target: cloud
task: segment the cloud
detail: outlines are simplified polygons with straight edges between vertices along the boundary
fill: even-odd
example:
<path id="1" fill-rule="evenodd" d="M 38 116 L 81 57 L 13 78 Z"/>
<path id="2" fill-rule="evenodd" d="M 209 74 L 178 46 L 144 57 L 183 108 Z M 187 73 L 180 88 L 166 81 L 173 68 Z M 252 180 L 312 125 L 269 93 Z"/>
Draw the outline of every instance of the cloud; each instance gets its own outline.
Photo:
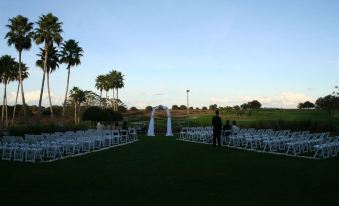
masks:
<path id="1" fill-rule="evenodd" d="M 25 91 L 25 98 L 26 104 L 31 105 L 38 105 L 40 96 L 40 91 L 38 90 L 32 90 L 30 91 Z M 62 105 L 64 98 L 63 96 L 59 96 L 54 94 L 55 93 L 51 93 L 51 100 L 53 105 Z M 13 105 L 15 102 L 16 96 L 16 92 L 12 91 L 8 96 L 8 103 L 9 105 Z M 45 106 L 49 106 L 48 92 L 46 91 L 45 90 L 43 96 L 42 101 L 42 105 Z M 21 95 L 21 91 L 18 96 L 18 104 L 22 104 Z"/>
<path id="2" fill-rule="evenodd" d="M 264 107 L 272 107 L 281 108 L 279 107 L 288 108 L 296 108 L 298 104 L 298 103 L 308 101 L 315 101 L 315 99 L 304 94 L 295 92 L 283 92 L 274 96 L 238 96 L 230 100 L 230 98 L 224 97 L 218 98 L 220 97 L 214 97 L 210 98 L 210 104 L 216 104 L 220 106 L 230 106 L 239 105 L 248 102 L 248 101 L 257 100 L 262 103 L 263 108 Z"/>

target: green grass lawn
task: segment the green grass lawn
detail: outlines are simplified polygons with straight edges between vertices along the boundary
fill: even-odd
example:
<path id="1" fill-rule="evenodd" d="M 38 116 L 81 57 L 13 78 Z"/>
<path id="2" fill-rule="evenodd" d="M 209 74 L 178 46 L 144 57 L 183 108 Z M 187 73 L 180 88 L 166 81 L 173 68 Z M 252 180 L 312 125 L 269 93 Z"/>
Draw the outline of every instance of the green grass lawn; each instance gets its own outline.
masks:
<path id="1" fill-rule="evenodd" d="M 277 109 L 262 109 L 251 111 L 251 115 L 245 115 L 247 114 L 240 115 L 233 111 L 221 111 L 221 117 L 224 124 L 227 120 L 235 120 L 241 128 L 251 127 L 258 128 L 258 126 L 266 128 L 271 128 L 277 124 L 273 123 L 280 120 L 285 122 L 282 126 L 284 126 L 288 128 L 279 128 L 282 129 L 294 129 L 289 126 L 300 125 L 300 129 L 295 129 L 296 130 L 318 130 L 314 132 L 332 131 L 332 135 L 339 135 L 339 116 L 337 115 L 333 116 L 330 118 L 328 113 L 323 110 L 310 110 L 288 109 L 281 110 Z M 211 111 L 209 114 L 193 114 L 189 116 L 185 117 L 178 117 L 180 118 L 173 117 L 172 122 L 173 128 L 176 130 L 180 130 L 181 127 L 188 126 L 206 126 L 211 125 L 211 120 L 215 113 Z M 167 123 L 167 119 L 165 118 L 158 118 L 155 123 L 156 127 L 161 129 L 161 131 L 165 131 Z M 305 122 L 310 121 L 317 124 L 316 125 L 312 124 L 308 126 Z M 328 129 L 332 124 L 332 130 Z M 278 129 L 277 127 L 272 129 Z"/>
<path id="2" fill-rule="evenodd" d="M 327 160 L 310 160 L 271 155 L 226 148 L 214 148 L 208 145 L 183 142 L 162 136 L 158 136 L 153 138 L 141 137 L 139 142 L 128 145 L 79 157 L 43 164 L 29 164 L 0 161 L 0 201 L 1 205 L 72 205 L 286 205 L 339 205 L 339 157 Z"/>

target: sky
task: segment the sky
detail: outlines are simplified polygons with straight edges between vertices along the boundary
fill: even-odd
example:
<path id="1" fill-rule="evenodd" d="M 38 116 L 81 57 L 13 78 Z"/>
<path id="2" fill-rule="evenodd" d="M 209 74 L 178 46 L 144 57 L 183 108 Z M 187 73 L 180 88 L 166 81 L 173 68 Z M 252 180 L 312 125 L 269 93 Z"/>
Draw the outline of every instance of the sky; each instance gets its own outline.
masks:
<path id="1" fill-rule="evenodd" d="M 189 89 L 189 106 L 200 107 L 215 104 L 222 106 L 232 106 L 256 99 L 260 101 L 264 107 L 273 107 L 296 108 L 298 102 L 314 101 L 319 97 L 330 94 L 339 83 L 339 1 L 335 0 L 189 0 L 99 0 L 29 0 L 1 0 L 0 5 L 0 55 L 9 54 L 18 59 L 18 55 L 14 47 L 8 47 L 5 35 L 8 30 L 5 26 L 9 19 L 19 14 L 28 17 L 30 21 L 36 22 L 41 15 L 51 12 L 63 22 L 63 40 L 75 39 L 84 50 L 84 56 L 81 65 L 71 70 L 70 87 L 77 86 L 85 90 L 91 90 L 100 93 L 95 88 L 95 76 L 108 73 L 112 68 L 121 71 L 125 76 L 125 87 L 119 91 L 119 97 L 128 107 L 135 106 L 142 109 L 148 106 L 164 105 L 170 107 L 175 104 L 180 105 L 186 104 L 186 90 Z M 30 76 L 24 83 L 27 104 L 37 104 L 39 97 L 42 78 L 42 71 L 35 66 L 40 45 L 33 44 L 32 48 L 23 54 L 23 60 L 29 67 Z M 60 69 L 51 74 L 52 103 L 60 105 L 65 95 L 67 72 L 66 65 L 60 65 Z M 15 97 L 17 81 L 9 84 L 8 103 L 13 104 Z M 42 104 L 49 105 L 46 94 Z M 0 86 L 0 95 L 3 96 L 3 88 Z"/>

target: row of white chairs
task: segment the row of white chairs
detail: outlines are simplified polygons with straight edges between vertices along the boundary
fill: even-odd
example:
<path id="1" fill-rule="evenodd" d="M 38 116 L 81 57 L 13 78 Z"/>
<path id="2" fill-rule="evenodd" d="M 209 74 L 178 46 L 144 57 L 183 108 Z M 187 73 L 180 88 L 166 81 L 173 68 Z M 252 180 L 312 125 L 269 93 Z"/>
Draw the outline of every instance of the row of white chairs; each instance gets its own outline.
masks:
<path id="1" fill-rule="evenodd" d="M 250 150 L 255 150 L 265 152 L 277 153 L 296 156 L 300 156 L 314 158 L 321 158 L 323 159 L 336 156 L 339 151 L 339 137 L 329 137 L 330 133 L 329 132 L 315 133 L 311 133 L 308 131 L 291 132 L 290 130 L 283 130 L 275 131 L 272 129 L 261 129 L 257 130 L 253 128 L 236 130 L 238 131 L 225 130 L 221 132 L 221 140 L 223 145 L 242 148 Z M 213 131 L 212 127 L 185 127 L 180 131 L 179 139 L 186 141 L 190 141 L 211 144 L 212 140 Z"/>
<path id="2" fill-rule="evenodd" d="M 137 140 L 137 133 L 134 128 L 130 128 L 127 130 L 94 130 L 92 129 L 84 131 L 68 131 L 63 133 L 59 132 L 50 134 L 48 133 L 43 133 L 39 135 L 33 135 L 27 134 L 23 137 L 19 136 L 5 136 L 1 139 L 0 146 L 0 154 L 2 154 L 2 160 L 25 162 L 40 162 L 54 160 L 84 154 L 103 149 L 129 143 Z"/>

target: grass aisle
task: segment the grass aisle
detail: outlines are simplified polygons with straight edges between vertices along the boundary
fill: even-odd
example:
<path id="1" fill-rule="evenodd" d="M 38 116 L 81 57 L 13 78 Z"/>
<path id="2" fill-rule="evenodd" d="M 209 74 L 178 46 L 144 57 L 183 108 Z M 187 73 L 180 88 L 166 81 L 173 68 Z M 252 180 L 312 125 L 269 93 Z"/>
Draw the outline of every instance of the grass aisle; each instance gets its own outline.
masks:
<path id="1" fill-rule="evenodd" d="M 339 158 L 322 161 L 309 160 L 293 158 L 235 150 L 227 148 L 213 148 L 208 145 L 203 145 L 178 141 L 173 138 L 159 136 L 154 138 L 141 137 L 140 141 L 129 145 L 80 157 L 68 159 L 46 164 L 28 164 L 0 161 L 0 199 L 1 205 L 25 205 L 35 203 L 47 205 L 206 205 L 257 205 L 261 204 L 284 205 L 339 205 Z"/>

